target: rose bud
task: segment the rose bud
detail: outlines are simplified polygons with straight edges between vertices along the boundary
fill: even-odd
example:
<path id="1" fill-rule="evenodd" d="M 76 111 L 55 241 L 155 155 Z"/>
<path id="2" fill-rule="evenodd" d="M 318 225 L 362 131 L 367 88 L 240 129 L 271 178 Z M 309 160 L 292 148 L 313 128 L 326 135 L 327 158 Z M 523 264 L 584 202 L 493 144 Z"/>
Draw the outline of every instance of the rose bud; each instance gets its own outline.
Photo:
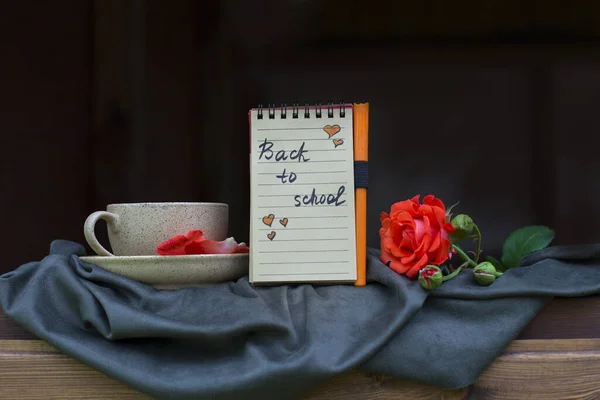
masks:
<path id="1" fill-rule="evenodd" d="M 482 262 L 473 269 L 473 273 L 476 281 L 481 285 L 485 285 L 485 286 L 489 285 L 494 282 L 496 278 L 501 276 L 503 273 L 496 271 L 496 270 L 492 263 L 488 262 Z"/>
<path id="2" fill-rule="evenodd" d="M 465 214 L 460 214 L 452 219 L 451 224 L 455 229 L 451 236 L 451 240 L 455 243 L 464 239 L 468 237 L 473 232 L 474 228 L 474 223 L 471 217 Z"/>
<path id="3" fill-rule="evenodd" d="M 434 289 L 438 287 L 442 284 L 443 278 L 442 272 L 440 268 L 434 265 L 428 265 L 420 270 L 419 273 L 418 279 L 421 285 L 425 289 L 430 290 Z"/>

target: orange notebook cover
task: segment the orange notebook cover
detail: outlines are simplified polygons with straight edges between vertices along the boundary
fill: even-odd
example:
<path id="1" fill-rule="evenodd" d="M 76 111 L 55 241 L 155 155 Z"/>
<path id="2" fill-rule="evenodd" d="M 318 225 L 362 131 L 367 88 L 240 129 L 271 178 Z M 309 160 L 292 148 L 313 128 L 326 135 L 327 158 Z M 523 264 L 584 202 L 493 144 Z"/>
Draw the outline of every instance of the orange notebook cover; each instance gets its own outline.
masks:
<path id="1" fill-rule="evenodd" d="M 368 135 L 369 105 L 367 102 L 362 104 L 354 104 L 353 111 L 353 124 L 355 172 L 355 199 L 357 255 L 357 278 L 354 286 L 366 286 L 366 253 L 367 245 L 366 241 L 367 229 L 367 198 L 368 176 Z"/>

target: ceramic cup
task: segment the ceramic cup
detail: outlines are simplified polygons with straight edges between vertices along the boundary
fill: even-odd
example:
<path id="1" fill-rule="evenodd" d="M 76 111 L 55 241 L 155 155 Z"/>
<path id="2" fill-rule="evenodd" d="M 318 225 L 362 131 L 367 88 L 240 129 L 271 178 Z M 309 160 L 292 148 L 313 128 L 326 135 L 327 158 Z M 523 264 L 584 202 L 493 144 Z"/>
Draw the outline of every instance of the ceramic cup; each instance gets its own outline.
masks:
<path id="1" fill-rule="evenodd" d="M 105 211 L 98 211 L 89 215 L 84 224 L 84 234 L 87 242 L 96 253 L 101 256 L 126 256 L 157 255 L 156 249 L 159 244 L 177 235 L 185 235 L 191 230 L 202 230 L 207 239 L 219 241 L 226 239 L 228 228 L 228 205 L 223 203 L 204 203 L 180 202 L 178 203 L 135 203 L 113 204 L 108 205 Z M 114 254 L 105 249 L 99 242 L 95 234 L 95 225 L 99 219 L 106 221 L 109 241 Z"/>

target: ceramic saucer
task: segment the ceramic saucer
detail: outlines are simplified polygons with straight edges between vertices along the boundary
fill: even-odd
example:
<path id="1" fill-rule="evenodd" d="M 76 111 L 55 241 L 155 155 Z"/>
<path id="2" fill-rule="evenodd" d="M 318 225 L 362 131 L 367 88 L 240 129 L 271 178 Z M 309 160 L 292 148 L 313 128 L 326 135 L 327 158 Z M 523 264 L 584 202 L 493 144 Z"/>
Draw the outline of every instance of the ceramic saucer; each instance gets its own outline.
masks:
<path id="1" fill-rule="evenodd" d="M 188 286 L 199 286 L 236 280 L 241 277 L 248 274 L 249 266 L 249 254 L 220 254 L 198 255 L 164 256 L 89 256 L 79 257 L 82 261 L 99 266 L 109 271 L 153 286 L 162 289 L 175 289 Z"/>

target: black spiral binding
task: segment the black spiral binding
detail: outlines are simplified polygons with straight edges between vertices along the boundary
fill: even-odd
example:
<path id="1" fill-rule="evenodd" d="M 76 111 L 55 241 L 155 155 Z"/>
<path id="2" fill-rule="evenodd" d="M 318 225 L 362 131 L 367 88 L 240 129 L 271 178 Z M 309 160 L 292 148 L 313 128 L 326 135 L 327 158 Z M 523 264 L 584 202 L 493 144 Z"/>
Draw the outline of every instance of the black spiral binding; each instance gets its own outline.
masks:
<path id="1" fill-rule="evenodd" d="M 326 108 L 326 118 L 334 118 L 335 114 L 335 103 L 330 102 L 324 107 L 318 102 L 314 107 L 314 117 L 318 119 L 324 118 L 323 108 Z M 291 109 L 291 118 L 295 119 L 299 118 L 300 110 L 300 106 L 298 102 L 294 102 L 289 108 Z M 269 119 L 275 119 L 276 113 L 276 108 L 275 104 L 268 104 L 266 116 L 267 115 Z M 279 108 L 281 119 L 286 119 L 288 115 L 288 106 L 284 103 L 282 103 Z M 303 118 L 311 118 L 311 107 L 309 103 L 305 103 L 303 107 Z M 257 119 L 263 119 L 265 115 L 263 105 L 259 104 L 257 108 Z M 345 103 L 341 100 L 339 110 L 339 117 L 344 118 L 346 117 Z"/>

